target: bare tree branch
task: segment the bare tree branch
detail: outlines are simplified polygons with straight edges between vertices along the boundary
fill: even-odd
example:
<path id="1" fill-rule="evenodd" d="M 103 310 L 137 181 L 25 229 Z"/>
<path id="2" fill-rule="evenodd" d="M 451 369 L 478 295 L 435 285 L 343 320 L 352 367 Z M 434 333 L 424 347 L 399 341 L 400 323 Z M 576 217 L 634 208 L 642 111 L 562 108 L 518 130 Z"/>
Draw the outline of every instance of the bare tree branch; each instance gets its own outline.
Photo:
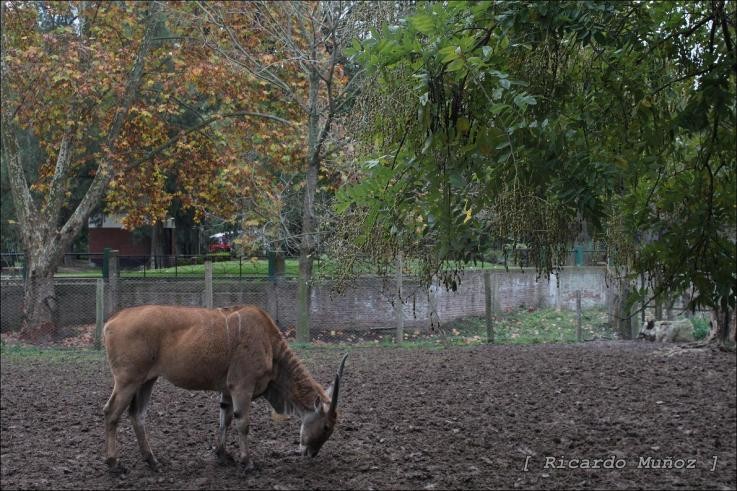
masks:
<path id="1" fill-rule="evenodd" d="M 64 135 L 60 144 L 54 174 L 50 184 L 45 209 L 45 219 L 51 228 L 56 227 L 61 211 L 62 206 L 67 190 L 68 172 L 72 157 L 73 145 L 72 138 L 72 131 L 70 128 Z"/>

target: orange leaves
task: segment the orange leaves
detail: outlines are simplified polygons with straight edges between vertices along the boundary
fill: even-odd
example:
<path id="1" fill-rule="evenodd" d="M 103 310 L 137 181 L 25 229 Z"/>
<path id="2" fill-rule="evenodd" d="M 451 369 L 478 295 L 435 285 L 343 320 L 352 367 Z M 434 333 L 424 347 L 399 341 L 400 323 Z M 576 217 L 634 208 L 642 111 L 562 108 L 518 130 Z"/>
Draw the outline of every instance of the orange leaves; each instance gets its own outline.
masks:
<path id="1" fill-rule="evenodd" d="M 45 3 L 48 17 L 38 19 L 38 5 L 12 1 L 4 15 L 5 67 L 3 75 L 3 110 L 11 111 L 15 116 L 14 123 L 35 136 L 48 156 L 43 166 L 53 168 L 55 151 L 62 134 L 73 127 L 78 138 L 74 145 L 75 153 L 72 162 L 76 167 L 87 161 L 87 148 L 93 144 L 93 136 L 102 133 L 114 114 L 109 97 L 111 90 L 122 89 L 135 53 L 135 43 L 128 42 L 122 47 L 113 49 L 107 42 L 112 36 L 120 36 L 113 24 L 108 24 L 112 11 L 119 22 L 121 10 L 113 5 L 101 5 L 93 19 L 86 16 L 92 12 L 76 6 L 74 11 L 67 3 Z M 67 19 L 68 24 L 39 28 L 39 22 L 49 23 L 51 19 Z M 88 34 L 78 32 L 79 22 L 84 20 L 90 28 Z M 49 175 L 41 173 L 36 188 L 42 188 Z M 128 16 L 135 16 L 134 12 L 127 12 Z"/>
<path id="2" fill-rule="evenodd" d="M 8 1 L 4 21 L 3 111 L 16 115 L 13 122 L 36 138 L 47 156 L 33 190 L 43 191 L 50 181 L 61 136 L 71 128 L 76 136 L 71 175 L 83 168 L 104 162 L 116 169 L 107 197 L 108 209 L 127 212 L 129 227 L 165 216 L 175 200 L 201 214 L 203 209 L 216 210 L 222 216 L 235 212 L 245 199 L 279 199 L 275 175 L 300 171 L 306 155 L 306 113 L 300 103 L 308 98 L 308 79 L 300 65 L 307 42 L 299 22 L 289 9 L 307 9 L 307 5 L 268 3 L 253 4 L 204 2 L 196 8 L 187 3 L 165 3 L 166 26 L 146 57 L 142 80 L 118 138 L 108 144 L 107 136 L 118 113 L 142 39 L 150 5 L 143 2 L 74 4 L 73 10 L 68 2 L 46 3 L 54 19 L 78 17 L 65 25 L 40 29 L 37 4 Z M 224 21 L 233 27 L 234 38 L 198 17 L 202 9 L 219 9 Z M 204 39 L 232 53 L 235 48 L 248 51 L 236 56 L 238 65 L 216 55 Z M 276 38 L 270 22 L 279 23 L 293 34 L 288 44 Z M 259 113 L 290 121 L 294 126 L 252 115 Z M 221 119 L 221 114 L 252 114 Z M 339 82 L 344 76 L 342 70 L 334 74 Z M 329 55 L 320 51 L 321 60 Z"/>

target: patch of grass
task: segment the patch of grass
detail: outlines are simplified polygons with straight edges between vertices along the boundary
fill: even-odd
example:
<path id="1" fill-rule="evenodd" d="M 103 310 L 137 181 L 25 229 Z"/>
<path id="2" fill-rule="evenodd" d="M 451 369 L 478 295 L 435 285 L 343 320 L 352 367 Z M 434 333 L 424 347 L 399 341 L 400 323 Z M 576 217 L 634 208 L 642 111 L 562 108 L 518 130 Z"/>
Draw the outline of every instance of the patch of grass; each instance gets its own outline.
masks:
<path id="1" fill-rule="evenodd" d="M 486 326 L 484 318 L 473 317 L 453 322 L 443 326 L 444 334 L 429 334 L 425 331 L 416 331 L 410 328 L 405 330 L 405 340 L 397 344 L 393 331 L 388 331 L 379 340 L 341 343 L 301 343 L 292 340 L 288 345 L 302 356 L 311 357 L 310 353 L 322 350 L 341 351 L 370 348 L 394 348 L 438 350 L 450 347 L 468 347 L 486 344 Z M 575 343 L 576 312 L 547 309 L 534 310 L 520 309 L 498 315 L 494 320 L 495 344 L 508 345 L 522 345 L 546 343 Z M 104 361 L 105 352 L 92 349 L 49 347 L 37 347 L 1 342 L 0 353 L 4 360 L 32 360 L 39 359 L 63 362 L 86 361 Z M 607 313 L 605 309 L 591 309 L 582 312 L 582 331 L 584 340 L 601 339 L 617 339 L 617 334 L 607 325 Z M 700 318 L 693 318 L 696 339 L 703 339 L 709 331 L 708 321 Z"/>
<path id="2" fill-rule="evenodd" d="M 557 312 L 553 309 L 543 309 L 530 311 L 525 308 L 510 312 L 501 314 L 494 319 L 494 344 L 520 344 L 518 345 L 549 343 L 576 343 L 576 312 L 564 311 Z M 469 346 L 486 344 L 487 338 L 485 318 L 472 317 L 453 322 L 443 326 L 444 334 L 429 336 L 421 332 L 413 334 L 411 328 L 404 334 L 407 338 L 403 343 L 395 343 L 392 336 L 386 336 L 378 345 L 389 347 L 439 348 L 449 346 Z M 582 312 L 582 340 L 605 339 L 617 339 L 616 333 L 607 325 L 607 313 L 605 309 L 592 309 Z"/>
<path id="3" fill-rule="evenodd" d="M 17 344 L 9 344 L 4 342 L 0 342 L 0 355 L 4 360 L 17 362 L 27 360 L 37 360 L 41 359 L 45 361 L 60 362 L 95 361 L 102 362 L 105 357 L 105 352 L 101 350 L 73 348 L 51 347 L 40 347 Z"/>
<path id="4" fill-rule="evenodd" d="M 535 310 L 519 309 L 514 311 L 502 314 L 496 317 L 494 323 L 494 339 L 496 344 L 515 344 L 568 343 L 576 341 L 576 312 L 564 310 L 559 312 L 554 309 L 543 309 Z M 581 327 L 583 340 L 600 339 L 615 339 L 615 334 L 609 327 L 607 321 L 607 312 L 603 309 L 590 309 L 582 312 Z M 449 327 L 453 336 L 480 338 L 481 343 L 486 341 L 486 324 L 484 318 L 469 318 L 455 323 Z"/>
<path id="5" fill-rule="evenodd" d="M 132 269 L 121 268 L 120 276 L 127 278 L 160 277 L 204 277 L 203 257 L 195 257 L 191 258 L 181 257 L 182 262 L 175 267 L 152 269 L 140 267 Z M 268 276 L 268 260 L 260 258 L 226 259 L 222 256 L 213 262 L 213 275 L 231 276 L 262 277 Z M 71 269 L 63 266 L 54 276 L 69 278 L 102 278 L 102 271 L 100 267 L 91 266 Z M 314 272 L 315 278 L 329 278 L 335 275 L 340 269 L 339 264 L 327 257 L 322 257 L 314 263 Z M 495 270 L 504 270 L 505 266 L 501 264 L 480 261 L 475 263 L 465 265 L 464 269 L 469 271 L 486 269 Z M 298 258 L 285 259 L 285 270 L 284 275 L 288 277 L 297 277 L 299 268 Z M 404 269 L 406 274 L 417 274 L 420 270 L 420 262 L 416 260 L 405 261 Z M 358 265 L 358 272 L 365 274 L 377 274 L 375 265 Z M 449 268 L 461 267 L 461 262 L 449 261 L 445 266 Z M 519 270 L 519 266 L 509 265 L 509 270 Z M 192 260 L 192 264 L 185 264 L 187 260 Z M 210 257 L 218 257 L 217 254 Z"/>
<path id="6" fill-rule="evenodd" d="M 437 338 L 430 339 L 406 340 L 400 343 L 396 343 L 393 336 L 383 339 L 378 342 L 372 342 L 368 341 L 360 342 L 331 343 L 315 344 L 291 343 L 290 345 L 301 356 L 312 351 L 332 350 L 348 352 L 354 350 L 358 350 L 371 348 L 406 349 L 418 349 L 439 350 L 444 348 L 448 345 L 461 346 L 468 346 L 468 343 L 443 343 L 441 339 Z"/>
<path id="7" fill-rule="evenodd" d="M 315 348 L 315 345 L 309 343 L 293 341 L 289 343 L 290 348 L 294 349 L 296 351 L 310 349 Z"/>
<path id="8" fill-rule="evenodd" d="M 467 347 L 487 344 L 485 318 L 471 317 L 443 325 L 440 333 L 430 334 L 426 331 L 405 328 L 405 339 L 397 344 L 393 330 L 389 330 L 378 339 L 355 342 L 325 343 L 319 342 L 310 344 L 291 342 L 290 344 L 295 350 L 308 351 L 316 349 L 343 350 L 366 348 L 377 348 L 443 349 L 450 347 Z M 576 343 L 576 313 L 565 310 L 558 312 L 553 309 L 542 309 L 536 310 L 520 309 L 515 311 L 498 314 L 494 322 L 495 338 L 493 343 L 504 345 L 525 345 L 547 343 Z M 609 327 L 606 308 L 588 309 L 582 313 L 582 337 L 584 341 L 601 339 L 606 340 L 618 339 L 616 332 Z"/>
<path id="9" fill-rule="evenodd" d="M 102 278 L 102 272 L 100 268 L 96 269 L 84 270 L 76 272 L 57 272 L 54 276 L 58 278 L 60 277 L 63 278 Z"/>

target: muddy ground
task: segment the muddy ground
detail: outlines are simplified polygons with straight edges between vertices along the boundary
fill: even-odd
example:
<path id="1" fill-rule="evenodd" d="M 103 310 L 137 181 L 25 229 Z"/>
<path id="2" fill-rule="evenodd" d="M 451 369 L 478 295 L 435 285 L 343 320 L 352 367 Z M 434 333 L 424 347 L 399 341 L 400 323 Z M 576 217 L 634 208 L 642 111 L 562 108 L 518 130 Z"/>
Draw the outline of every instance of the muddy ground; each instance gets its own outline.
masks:
<path id="1" fill-rule="evenodd" d="M 3 356 L 1 404 L 1 482 L 2 489 L 113 489 L 204 489 L 208 488 L 317 489 L 575 488 L 736 489 L 736 461 L 735 354 L 632 342 L 594 342 L 572 345 L 461 347 L 439 350 L 374 348 L 352 349 L 341 388 L 341 419 L 334 434 L 314 460 L 291 455 L 298 442 L 299 422 L 273 423 L 266 402 L 254 401 L 250 441 L 257 470 L 243 476 L 237 466 L 218 467 L 211 455 L 218 415 L 218 397 L 214 393 L 188 392 L 161 381 L 155 386 L 147 421 L 153 450 L 166 464 L 160 473 L 151 472 L 142 461 L 128 420 L 121 422 L 121 461 L 130 471 L 121 477 L 108 474 L 103 459 L 102 409 L 111 389 L 111 377 L 103 359 L 64 361 L 34 357 Z M 342 352 L 335 349 L 315 349 L 301 352 L 304 361 L 319 381 L 329 382 Z M 228 449 L 237 451 L 236 434 L 231 428 Z"/>

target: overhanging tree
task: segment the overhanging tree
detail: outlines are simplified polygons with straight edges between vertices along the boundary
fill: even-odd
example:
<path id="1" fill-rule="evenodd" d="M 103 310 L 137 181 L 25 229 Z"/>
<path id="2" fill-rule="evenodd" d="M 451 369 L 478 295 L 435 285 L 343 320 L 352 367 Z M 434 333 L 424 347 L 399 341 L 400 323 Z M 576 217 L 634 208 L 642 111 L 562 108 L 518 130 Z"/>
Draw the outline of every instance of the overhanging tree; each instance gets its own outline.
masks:
<path id="1" fill-rule="evenodd" d="M 343 193 L 339 210 L 352 216 L 346 236 L 357 238 L 357 248 L 347 250 L 389 261 L 402 248 L 406 256 L 417 255 L 425 266 L 426 280 L 439 272 L 451 287 L 457 279 L 456 260 L 469 261 L 482 257 L 490 238 L 503 243 L 526 244 L 540 272 L 553 272 L 576 231 L 575 218 L 584 217 L 607 242 L 624 281 L 633 284 L 641 273 L 656 280 L 654 296 L 673 295 L 692 285 L 696 292 L 688 306 L 719 309 L 723 325 L 733 311 L 737 284 L 735 272 L 735 162 L 734 158 L 735 94 L 734 6 L 727 2 L 696 2 L 689 4 L 621 2 L 502 2 L 453 4 L 425 4 L 413 15 L 365 40 L 353 53 L 377 81 L 362 103 L 367 123 L 363 129 L 364 150 L 371 158 L 364 168 L 366 179 Z M 629 300 L 649 301 L 638 288 Z"/>

